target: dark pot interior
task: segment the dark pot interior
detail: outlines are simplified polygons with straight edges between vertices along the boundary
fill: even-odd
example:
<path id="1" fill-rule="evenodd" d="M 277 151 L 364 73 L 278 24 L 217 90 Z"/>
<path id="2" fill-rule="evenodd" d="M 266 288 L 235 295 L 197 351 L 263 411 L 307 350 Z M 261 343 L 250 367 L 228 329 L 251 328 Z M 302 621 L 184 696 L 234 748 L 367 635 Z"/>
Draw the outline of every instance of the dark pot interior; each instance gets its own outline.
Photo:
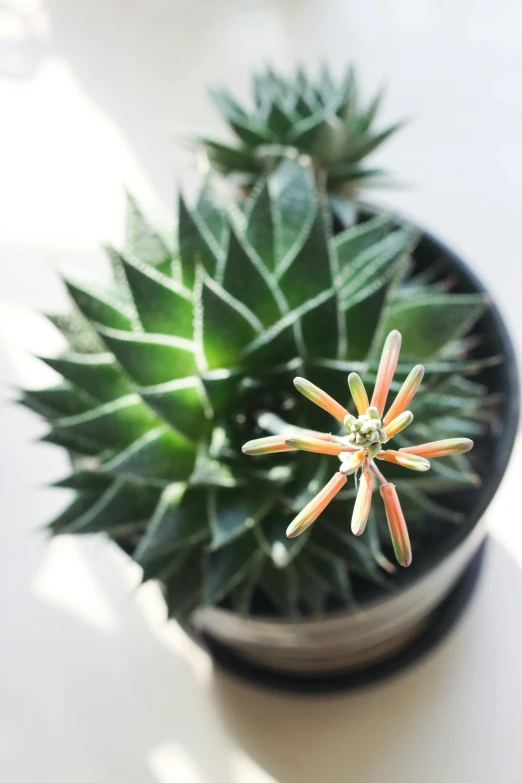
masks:
<path id="1" fill-rule="evenodd" d="M 473 330 L 473 335 L 478 338 L 478 344 L 473 353 L 474 357 L 499 356 L 498 365 L 481 370 L 473 379 L 485 384 L 491 394 L 499 393 L 500 400 L 497 406 L 495 422 L 486 436 L 475 439 L 475 447 L 469 455 L 474 468 L 482 482 L 480 486 L 447 494 L 443 498 L 446 505 L 465 513 L 465 521 L 459 525 L 448 526 L 444 536 L 437 536 L 426 540 L 425 550 L 421 556 L 417 555 L 409 569 L 398 574 L 396 581 L 398 587 L 412 583 L 455 548 L 467 535 L 484 514 L 498 487 L 508 464 L 515 440 L 519 419 L 519 386 L 516 359 L 512 343 L 497 306 L 490 300 L 490 305 Z M 450 276 L 455 281 L 452 291 L 463 293 L 485 293 L 490 299 L 489 294 L 481 282 L 465 263 L 434 236 L 424 232 L 414 253 L 415 267 L 419 272 L 436 262 L 441 263 L 441 277 Z"/>

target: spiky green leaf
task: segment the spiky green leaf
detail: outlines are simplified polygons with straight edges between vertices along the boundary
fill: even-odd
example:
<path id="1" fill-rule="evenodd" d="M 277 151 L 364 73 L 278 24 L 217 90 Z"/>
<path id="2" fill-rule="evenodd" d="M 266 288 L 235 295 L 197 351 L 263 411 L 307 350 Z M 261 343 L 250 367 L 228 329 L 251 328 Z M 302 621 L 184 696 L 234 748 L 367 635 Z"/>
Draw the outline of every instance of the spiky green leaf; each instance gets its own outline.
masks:
<path id="1" fill-rule="evenodd" d="M 136 308 L 141 324 L 145 331 L 160 334 L 173 335 L 191 340 L 193 336 L 193 312 L 191 294 L 179 284 L 163 275 L 152 267 L 130 257 L 120 256 L 122 265 Z"/>
<path id="2" fill-rule="evenodd" d="M 264 266 L 258 263 L 254 257 L 246 251 L 244 241 L 240 239 L 236 231 L 231 230 L 224 272 L 222 279 L 223 288 L 237 300 L 243 303 L 256 317 L 262 325 L 268 326 L 276 321 L 281 312 L 275 291 L 275 282 L 271 278 Z"/>
<path id="3" fill-rule="evenodd" d="M 108 327 L 125 330 L 132 330 L 132 311 L 120 300 L 94 285 L 65 279 L 65 284 L 71 297 L 79 309 L 87 319 L 101 324 Z"/>
<path id="4" fill-rule="evenodd" d="M 186 484 L 170 484 L 163 492 L 146 531 L 135 553 L 135 558 L 142 567 L 147 567 L 156 560 L 179 550 L 194 546 L 208 537 L 208 517 L 206 494 L 198 489 L 187 489 Z"/>
<path id="5" fill-rule="evenodd" d="M 199 217 L 187 207 L 184 200 L 180 195 L 178 213 L 178 243 L 182 268 L 182 282 L 187 288 L 192 289 L 196 278 L 196 270 L 199 265 L 203 266 L 212 277 L 215 273 L 221 257 L 221 251 L 211 233 L 207 230 Z"/>
<path id="6" fill-rule="evenodd" d="M 158 418 L 136 393 L 105 404 L 83 413 L 68 417 L 59 418 L 53 422 L 52 429 L 53 433 L 82 438 L 98 444 L 100 448 L 122 449 L 145 434 L 151 429 L 158 426 L 160 422 Z"/>
<path id="7" fill-rule="evenodd" d="M 209 492 L 209 511 L 212 540 L 212 548 L 217 549 L 229 543 L 234 539 L 255 526 L 268 511 L 274 501 L 273 494 L 268 493 L 264 485 L 256 485 L 236 489 L 216 488 Z"/>
<path id="8" fill-rule="evenodd" d="M 245 576 L 261 556 L 255 537 L 251 531 L 235 539 L 227 546 L 217 549 L 209 554 L 206 577 L 204 585 L 204 600 L 206 604 L 215 604 L 226 596 Z"/>
<path id="9" fill-rule="evenodd" d="M 486 300 L 482 294 L 448 294 L 421 294 L 392 302 L 387 313 L 384 330 L 385 334 L 394 329 L 398 329 L 402 335 L 402 350 L 403 356 L 428 360 L 435 357 L 447 343 L 458 338 L 471 329 L 486 308 Z"/>
<path id="10" fill-rule="evenodd" d="M 174 336 L 169 336 L 129 333 L 111 329 L 107 329 L 100 326 L 98 332 L 124 369 L 135 382 L 143 386 L 154 385 L 193 375 L 196 369 L 193 343 L 187 339 Z"/>
<path id="11" fill-rule="evenodd" d="M 110 353 L 96 354 L 76 354 L 72 353 L 57 357 L 38 357 L 46 364 L 69 381 L 76 387 L 100 401 L 111 401 L 132 392 L 132 385 L 121 370 Z"/>
<path id="12" fill-rule="evenodd" d="M 139 394 L 154 411 L 177 430 L 190 439 L 197 440 L 204 429 L 204 423 L 212 416 L 212 410 L 200 378 L 193 376 L 153 386 L 139 388 Z"/>
<path id="13" fill-rule="evenodd" d="M 263 327 L 258 320 L 241 301 L 236 299 L 210 278 L 206 277 L 202 280 L 199 309 L 196 313 L 196 339 L 200 344 L 208 369 L 233 367 L 238 364 L 245 348 Z"/>
<path id="14" fill-rule="evenodd" d="M 126 235 L 126 249 L 128 253 L 146 264 L 150 265 L 167 276 L 172 276 L 172 256 L 171 252 L 162 236 L 153 227 L 142 211 L 132 194 L 127 194 Z"/>
<path id="15" fill-rule="evenodd" d="M 103 463 L 101 469 L 106 472 L 129 480 L 160 485 L 175 481 L 182 481 L 188 479 L 194 467 L 196 453 L 194 445 L 178 433 L 165 427 L 160 427 L 150 431 L 116 456 Z"/>

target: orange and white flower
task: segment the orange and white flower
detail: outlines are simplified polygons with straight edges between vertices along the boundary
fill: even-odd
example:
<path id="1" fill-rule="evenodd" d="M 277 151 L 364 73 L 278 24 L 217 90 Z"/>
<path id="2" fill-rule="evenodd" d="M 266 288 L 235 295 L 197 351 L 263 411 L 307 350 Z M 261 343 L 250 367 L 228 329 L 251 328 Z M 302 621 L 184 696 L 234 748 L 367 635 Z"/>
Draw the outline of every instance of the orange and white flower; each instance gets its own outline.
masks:
<path id="1" fill-rule="evenodd" d="M 427 460 L 467 452 L 473 447 L 473 442 L 466 438 L 456 438 L 402 448 L 395 450 L 381 448 L 391 439 L 407 427 L 413 421 L 413 414 L 406 410 L 420 385 L 424 374 L 424 366 L 418 365 L 412 369 L 386 414 L 385 407 L 398 360 L 401 342 L 401 334 L 396 329 L 388 335 L 384 345 L 371 402 L 361 379 L 357 373 L 350 373 L 348 383 L 358 414 L 356 418 L 325 392 L 306 379 L 296 378 L 294 382 L 296 389 L 344 425 L 347 435 L 339 436 L 291 427 L 289 434 L 274 435 L 247 442 L 243 448 L 244 453 L 254 455 L 300 450 L 336 456 L 343 462 L 330 481 L 298 515 L 287 529 L 287 536 L 296 537 L 310 526 L 345 485 L 348 475 L 362 471 L 352 515 L 351 530 L 356 536 L 363 533 L 369 516 L 375 479 L 379 482 L 393 545 L 398 562 L 404 566 L 410 565 L 412 557 L 408 532 L 395 486 L 387 481 L 376 465 L 375 459 L 392 462 L 405 468 L 417 471 L 428 471 L 431 465 Z"/>

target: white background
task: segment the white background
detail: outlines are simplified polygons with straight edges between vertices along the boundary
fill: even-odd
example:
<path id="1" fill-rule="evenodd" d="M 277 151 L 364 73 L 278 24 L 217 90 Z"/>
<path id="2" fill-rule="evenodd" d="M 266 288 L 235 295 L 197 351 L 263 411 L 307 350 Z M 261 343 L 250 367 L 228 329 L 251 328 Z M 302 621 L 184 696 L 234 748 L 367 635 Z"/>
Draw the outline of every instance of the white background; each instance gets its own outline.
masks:
<path id="1" fill-rule="evenodd" d="M 0 3 L 0 378 L 2 399 L 13 398 L 12 385 L 28 374 L 36 386 L 50 375 L 19 349 L 45 351 L 53 335 L 41 321 L 20 313 L 19 303 L 42 307 L 58 306 L 64 296 L 52 266 L 67 262 L 97 269 L 101 264 L 100 242 L 120 238 L 123 206 L 122 188 L 125 183 L 168 225 L 176 184 L 191 180 L 190 159 L 179 145 L 192 129 L 219 132 L 217 117 L 204 92 L 204 85 L 224 82 L 246 96 L 249 69 L 269 61 L 282 68 L 300 62 L 314 66 L 322 56 L 339 69 L 350 58 L 360 66 L 364 86 L 370 93 L 383 79 L 390 85 L 383 121 L 409 116 L 413 122 L 374 157 L 408 187 L 372 195 L 373 200 L 399 208 L 438 234 L 470 261 L 503 309 L 520 355 L 522 343 L 521 181 L 522 177 L 522 5 L 518 0 L 359 0 L 15 0 Z M 518 485 L 522 462 L 518 455 L 488 515 L 494 538 L 480 590 L 460 626 L 442 647 L 410 671 L 385 684 L 356 694 L 310 699 L 266 693 L 213 672 L 209 660 L 164 619 L 162 603 L 153 585 L 136 592 L 140 574 L 101 539 L 45 541 L 38 527 L 63 505 L 66 493 L 43 488 L 66 472 L 65 459 L 55 447 L 35 444 L 45 427 L 27 412 L 5 403 L 0 412 L 0 776 L 11 783 L 324 783 L 490 783 L 518 783 L 522 778 L 522 666 L 522 536 Z"/>

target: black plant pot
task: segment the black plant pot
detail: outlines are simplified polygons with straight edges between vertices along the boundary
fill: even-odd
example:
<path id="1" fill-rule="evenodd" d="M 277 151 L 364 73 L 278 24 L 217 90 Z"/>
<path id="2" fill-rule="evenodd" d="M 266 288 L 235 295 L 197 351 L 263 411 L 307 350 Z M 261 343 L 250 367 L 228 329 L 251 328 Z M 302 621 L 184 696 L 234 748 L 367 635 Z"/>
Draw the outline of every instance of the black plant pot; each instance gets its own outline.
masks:
<path id="1" fill-rule="evenodd" d="M 294 623 L 278 618 L 244 618 L 223 608 L 207 608 L 197 611 L 186 630 L 209 650 L 216 663 L 243 677 L 282 689 L 318 691 L 352 687 L 375 681 L 407 665 L 435 644 L 451 627 L 466 605 L 476 583 L 484 555 L 485 541 L 484 514 L 500 483 L 511 455 L 519 419 L 519 389 L 515 355 L 511 341 L 497 307 L 492 303 L 473 331 L 481 340 L 475 355 L 503 357 L 498 364 L 481 371 L 479 377 L 492 393 L 501 393 L 496 426 L 489 435 L 478 441 L 472 455 L 482 482 L 481 487 L 455 493 L 449 500 L 453 508 L 465 512 L 465 522 L 446 535 L 429 542 L 430 557 L 415 558 L 413 565 L 398 576 L 395 592 L 375 598 L 358 609 Z M 455 291 L 466 293 L 487 293 L 483 285 L 461 259 L 430 234 L 424 232 L 413 256 L 418 271 L 442 260 L 443 272 L 455 279 Z"/>

